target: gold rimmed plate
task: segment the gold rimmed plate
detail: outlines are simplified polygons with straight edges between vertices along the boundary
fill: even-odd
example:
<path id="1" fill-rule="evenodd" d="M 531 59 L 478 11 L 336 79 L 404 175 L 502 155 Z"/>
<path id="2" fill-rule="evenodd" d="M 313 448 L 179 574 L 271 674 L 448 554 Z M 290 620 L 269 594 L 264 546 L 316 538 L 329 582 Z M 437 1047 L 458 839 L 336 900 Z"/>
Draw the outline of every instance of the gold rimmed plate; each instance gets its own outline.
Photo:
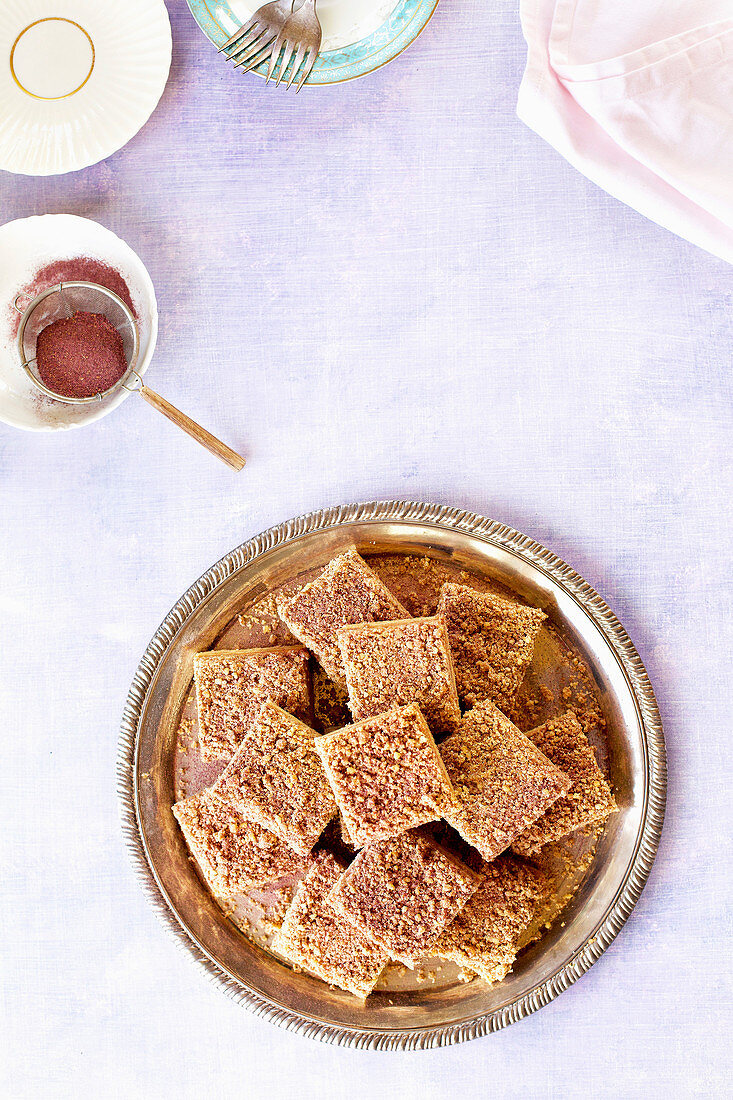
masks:
<path id="1" fill-rule="evenodd" d="M 572 569 L 540 545 L 505 526 L 475 514 L 439 506 L 407 502 L 372 502 L 317 512 L 286 522 L 241 545 L 205 573 L 181 598 L 158 629 L 142 659 L 129 694 L 121 731 L 119 775 L 125 830 L 137 868 L 153 902 L 167 925 L 230 996 L 278 1023 L 328 1041 L 381 1048 L 424 1047 L 461 1041 L 501 1028 L 546 1004 L 586 971 L 611 943 L 628 917 L 647 879 L 658 845 L 664 812 L 666 771 L 662 725 L 652 689 L 640 658 L 623 628 L 597 594 Z M 421 555 L 479 576 L 546 610 L 554 634 L 576 653 L 592 678 L 603 712 L 609 769 L 619 807 L 598 838 L 591 863 L 584 867 L 561 920 L 521 954 L 510 976 L 497 986 L 455 980 L 423 989 L 377 992 L 365 1004 L 302 973 L 297 973 L 247 938 L 207 891 L 191 863 L 170 809 L 174 796 L 174 760 L 178 722 L 191 684 L 193 653 L 212 645 L 238 611 L 295 577 L 322 564 L 351 544 L 367 555 Z"/>
<path id="2" fill-rule="evenodd" d="M 126 144 L 146 122 L 159 101 L 167 80 L 171 59 L 171 29 L 164 0 L 125 0 L 124 4 L 100 3 L 96 0 L 4 0 L 0 7 L 0 169 L 26 175 L 48 175 L 77 170 L 106 158 Z"/>

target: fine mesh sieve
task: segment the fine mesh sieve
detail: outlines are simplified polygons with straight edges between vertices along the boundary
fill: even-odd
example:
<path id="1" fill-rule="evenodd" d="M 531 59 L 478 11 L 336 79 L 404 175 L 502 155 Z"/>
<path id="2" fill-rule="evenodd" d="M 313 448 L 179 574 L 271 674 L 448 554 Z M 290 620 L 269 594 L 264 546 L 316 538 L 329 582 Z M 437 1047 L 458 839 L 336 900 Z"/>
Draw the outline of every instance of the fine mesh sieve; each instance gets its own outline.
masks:
<path id="1" fill-rule="evenodd" d="M 139 353 L 139 335 L 137 323 L 131 311 L 118 295 L 95 283 L 78 281 L 60 283 L 39 293 L 22 312 L 16 298 L 15 307 L 21 315 L 17 344 L 22 366 L 33 384 L 47 396 L 65 403 L 79 405 L 100 401 L 123 386 L 130 389 L 129 381 L 134 377 L 139 379 L 134 370 Z M 74 397 L 61 394 L 49 389 L 40 378 L 36 360 L 36 344 L 40 332 L 53 322 L 69 318 L 78 311 L 103 315 L 121 335 L 128 371 L 109 388 L 97 394 L 85 397 Z"/>
<path id="2" fill-rule="evenodd" d="M 34 386 L 48 397 L 64 403 L 78 405 L 100 401 L 121 388 L 138 393 L 151 405 L 232 469 L 241 471 L 246 461 L 228 446 L 143 383 L 142 379 L 135 369 L 139 351 L 139 332 L 133 313 L 116 294 L 97 284 L 83 281 L 70 281 L 60 283 L 42 292 L 24 308 L 20 304 L 20 296 L 15 299 L 15 308 L 21 316 L 17 340 L 17 348 L 21 364 Z M 127 371 L 108 389 L 88 397 L 70 397 L 49 389 L 40 378 L 36 358 L 36 347 L 39 334 L 53 322 L 65 319 L 80 311 L 103 315 L 120 334 L 127 364 Z"/>

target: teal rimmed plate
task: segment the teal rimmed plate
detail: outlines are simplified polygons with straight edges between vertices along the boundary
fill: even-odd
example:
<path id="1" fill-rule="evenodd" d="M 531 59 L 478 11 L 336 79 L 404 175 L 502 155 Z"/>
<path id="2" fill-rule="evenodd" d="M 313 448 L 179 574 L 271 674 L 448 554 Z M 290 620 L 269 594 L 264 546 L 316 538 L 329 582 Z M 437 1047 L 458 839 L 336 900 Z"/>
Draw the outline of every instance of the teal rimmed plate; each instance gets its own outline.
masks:
<path id="1" fill-rule="evenodd" d="M 372 72 L 394 59 L 416 39 L 428 22 L 437 6 L 438 0 L 322 0 L 317 9 L 323 28 L 322 50 L 306 83 L 311 86 L 340 83 Z M 189 8 L 200 27 L 215 46 L 220 47 L 252 14 L 263 0 L 187 0 Z M 265 76 L 267 66 L 261 65 L 255 72 Z"/>

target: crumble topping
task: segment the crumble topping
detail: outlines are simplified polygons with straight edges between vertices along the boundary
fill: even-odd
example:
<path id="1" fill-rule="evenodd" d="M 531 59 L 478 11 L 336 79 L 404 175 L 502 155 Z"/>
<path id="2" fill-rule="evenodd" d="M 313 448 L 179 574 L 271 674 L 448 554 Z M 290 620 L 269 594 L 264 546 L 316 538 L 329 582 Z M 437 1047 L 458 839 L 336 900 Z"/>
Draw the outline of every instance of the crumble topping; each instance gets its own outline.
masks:
<path id="1" fill-rule="evenodd" d="M 199 742 L 201 754 L 204 760 L 230 759 L 242 739 L 251 729 L 263 702 L 268 699 L 307 723 L 312 718 L 312 701 L 308 651 L 301 646 L 261 648 L 246 650 L 216 650 L 197 654 L 194 658 L 194 673 L 199 721 Z"/>
<path id="2" fill-rule="evenodd" d="M 537 869 L 511 857 L 503 856 L 483 866 L 484 881 L 465 907 L 443 933 L 434 948 L 436 954 L 482 976 L 488 982 L 499 982 L 506 976 L 514 963 L 522 934 L 539 913 L 547 893 L 547 881 Z"/>
<path id="3" fill-rule="evenodd" d="M 218 796 L 230 803 L 244 816 L 276 834 L 298 852 L 305 855 L 310 852 L 328 823 L 336 814 L 336 804 L 314 745 L 317 735 L 314 731 L 267 700 L 263 705 L 252 730 L 243 740 L 234 756 L 213 787 Z"/>
<path id="4" fill-rule="evenodd" d="M 447 582 L 441 589 L 439 609 L 446 621 L 453 659 L 459 696 L 468 708 L 488 699 L 504 710 L 514 696 L 531 661 L 536 637 L 546 616 L 541 611 L 512 602 L 488 592 L 479 592 L 470 587 Z"/>
<path id="5" fill-rule="evenodd" d="M 574 713 L 568 711 L 526 734 L 540 750 L 571 779 L 572 786 L 568 793 L 552 804 L 548 810 L 517 838 L 513 841 L 512 848 L 521 855 L 531 856 L 549 842 L 558 840 L 579 828 L 603 821 L 618 809 L 612 792 L 597 763 L 593 750 Z"/>
<path id="6" fill-rule="evenodd" d="M 384 948 L 391 958 L 412 967 L 416 966 L 420 958 L 429 954 L 440 934 L 477 890 L 482 879 L 428 836 L 415 830 L 391 839 L 374 843 L 363 849 L 339 879 L 329 896 L 330 903 L 345 918 Z"/>
<path id="7" fill-rule="evenodd" d="M 456 799 L 443 815 L 466 841 L 478 849 L 484 859 L 491 860 L 501 853 L 554 802 L 570 789 L 570 779 L 558 768 L 491 702 L 476 705 L 464 718 L 459 731 L 448 738 L 439 748 L 456 793 Z"/>
<path id="8" fill-rule="evenodd" d="M 327 900 L 345 868 L 329 852 L 321 852 L 315 858 L 312 866 L 298 887 L 273 947 L 293 963 L 333 986 L 337 986 L 363 999 L 372 991 L 388 959 L 387 954 L 354 926 L 340 916 Z"/>
<path id="9" fill-rule="evenodd" d="M 315 744 L 344 821 L 348 838 L 357 847 L 394 836 L 411 828 L 441 818 L 443 806 L 453 800 L 453 789 L 425 719 L 416 705 L 394 709 L 319 738 Z"/>
<path id="10" fill-rule="evenodd" d="M 352 625 L 342 628 L 337 635 L 348 685 L 350 708 L 356 719 L 369 718 L 396 706 L 417 702 L 434 734 L 449 732 L 457 728 L 461 716 L 446 625 L 440 615 L 424 618 Z"/>
<path id="11" fill-rule="evenodd" d="M 280 839 L 257 824 L 246 820 L 234 807 L 224 802 L 209 788 L 196 795 L 173 805 L 172 809 L 191 851 L 194 856 L 209 887 L 216 896 L 227 898 L 255 887 L 262 887 L 290 875 L 302 873 L 310 860 L 299 855 Z"/>
<path id="12" fill-rule="evenodd" d="M 346 681 L 341 656 L 336 640 L 336 631 L 346 624 L 403 618 L 409 614 L 353 548 L 329 562 L 319 576 L 292 595 L 277 600 L 280 617 L 293 634 L 312 651 L 328 675 L 339 686 L 345 689 Z"/>

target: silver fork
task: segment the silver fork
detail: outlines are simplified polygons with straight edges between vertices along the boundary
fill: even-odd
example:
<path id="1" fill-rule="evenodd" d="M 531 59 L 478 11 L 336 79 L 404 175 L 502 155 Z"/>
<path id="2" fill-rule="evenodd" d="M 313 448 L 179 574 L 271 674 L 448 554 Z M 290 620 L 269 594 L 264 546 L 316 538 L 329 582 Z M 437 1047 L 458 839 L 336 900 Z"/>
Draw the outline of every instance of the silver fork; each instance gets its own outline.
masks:
<path id="1" fill-rule="evenodd" d="M 302 6 L 292 13 L 276 37 L 270 58 L 267 76 L 267 83 L 273 76 L 282 50 L 279 73 L 276 82 L 276 87 L 282 82 L 292 58 L 292 65 L 287 85 L 290 88 L 299 70 L 303 66 L 296 88 L 297 94 L 309 75 L 318 56 L 322 35 L 322 29 L 316 13 L 316 0 L 304 0 Z"/>
<path id="2" fill-rule="evenodd" d="M 274 0 L 259 8 L 247 23 L 241 26 L 219 49 L 220 53 L 224 52 L 229 60 L 234 60 L 235 68 L 247 66 L 241 70 L 246 73 L 269 57 L 275 42 L 292 13 L 293 0 Z"/>

